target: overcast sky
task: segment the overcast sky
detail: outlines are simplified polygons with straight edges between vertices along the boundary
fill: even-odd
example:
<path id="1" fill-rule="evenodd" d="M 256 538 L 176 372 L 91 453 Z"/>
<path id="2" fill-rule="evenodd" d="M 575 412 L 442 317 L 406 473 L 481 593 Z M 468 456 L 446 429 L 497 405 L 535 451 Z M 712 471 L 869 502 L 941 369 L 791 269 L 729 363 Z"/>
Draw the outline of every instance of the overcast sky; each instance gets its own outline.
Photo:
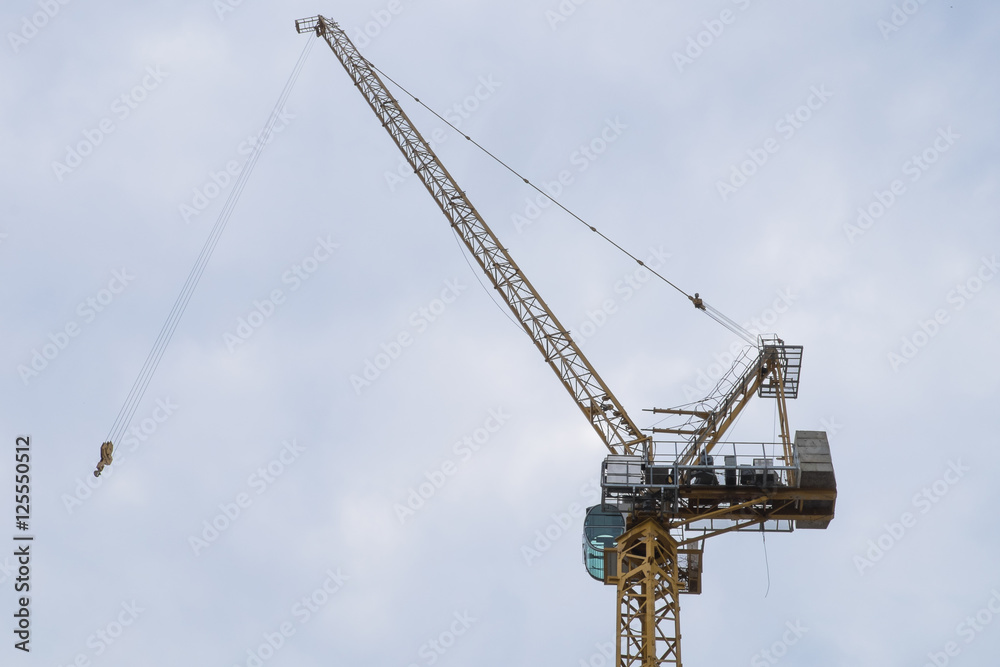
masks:
<path id="1" fill-rule="evenodd" d="M 2 6 L 2 333 L 0 490 L 13 537 L 14 438 L 31 435 L 31 654 L 13 649 L 14 558 L 0 555 L 3 665 L 268 665 L 605 665 L 615 630 L 615 591 L 590 579 L 580 561 L 581 508 L 593 503 L 604 447 L 530 341 L 493 301 L 441 215 L 324 42 L 295 32 L 294 19 L 323 14 L 340 22 L 372 61 L 536 183 L 560 182 L 559 200 L 671 279 L 740 322 L 763 327 L 805 348 L 800 396 L 788 405 L 791 430 L 826 430 L 840 487 L 836 517 L 827 530 L 770 535 L 738 533 L 706 544 L 703 593 L 680 600 L 684 663 L 693 665 L 863 665 L 993 665 L 1000 650 L 1000 545 L 995 514 L 1000 266 L 997 72 L 1000 8 L 986 0 L 839 2 L 481 2 L 389 0 L 325 4 L 227 0 L 162 3 L 15 1 Z M 733 349 L 733 336 L 553 206 L 537 207 L 532 191 L 402 95 L 403 106 L 639 426 L 654 424 L 646 408 L 675 406 L 705 394 Z M 136 415 L 115 464 L 92 489 L 99 449 L 230 191 L 239 170 L 308 39 L 317 41 Z M 759 399 L 731 436 L 744 440 L 773 439 L 773 404 Z"/>

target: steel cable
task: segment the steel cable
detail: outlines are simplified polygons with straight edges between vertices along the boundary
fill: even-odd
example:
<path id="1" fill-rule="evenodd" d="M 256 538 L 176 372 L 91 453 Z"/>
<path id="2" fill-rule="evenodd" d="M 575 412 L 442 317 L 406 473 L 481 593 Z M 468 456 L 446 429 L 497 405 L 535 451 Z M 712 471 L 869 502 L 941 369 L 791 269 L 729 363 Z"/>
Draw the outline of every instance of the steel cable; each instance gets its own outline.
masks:
<path id="1" fill-rule="evenodd" d="M 315 41 L 308 40 L 280 94 L 253 148 L 237 178 L 204 245 L 159 333 L 108 434 L 107 440 L 113 443 L 116 452 L 118 442 L 126 431 L 156 370 L 184 312 L 227 225 L 265 146 L 269 141 L 275 125 L 300 74 Z"/>
<path id="2" fill-rule="evenodd" d="M 463 132 L 446 118 L 433 109 L 383 71 L 366 59 L 364 60 L 369 66 L 424 108 L 496 162 L 554 204 L 559 208 L 665 283 L 684 295 L 698 308 L 729 330 L 752 344 L 757 344 L 754 335 L 713 307 L 709 313 L 709 307 L 697 294 L 693 296 L 652 268 L 626 249 L 558 201 L 548 193 L 540 188 L 486 148 Z"/>

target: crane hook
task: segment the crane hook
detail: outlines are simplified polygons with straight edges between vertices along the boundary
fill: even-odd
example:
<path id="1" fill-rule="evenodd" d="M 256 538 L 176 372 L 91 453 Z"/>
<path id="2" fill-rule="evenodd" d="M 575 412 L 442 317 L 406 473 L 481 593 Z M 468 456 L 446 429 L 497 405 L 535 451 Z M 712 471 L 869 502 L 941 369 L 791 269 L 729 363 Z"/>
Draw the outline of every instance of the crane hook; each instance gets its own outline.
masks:
<path id="1" fill-rule="evenodd" d="M 94 473 L 94 477 L 99 477 L 104 468 L 112 463 L 113 448 L 113 444 L 110 440 L 102 444 L 100 449 L 101 459 L 97 464 L 97 468 Z"/>

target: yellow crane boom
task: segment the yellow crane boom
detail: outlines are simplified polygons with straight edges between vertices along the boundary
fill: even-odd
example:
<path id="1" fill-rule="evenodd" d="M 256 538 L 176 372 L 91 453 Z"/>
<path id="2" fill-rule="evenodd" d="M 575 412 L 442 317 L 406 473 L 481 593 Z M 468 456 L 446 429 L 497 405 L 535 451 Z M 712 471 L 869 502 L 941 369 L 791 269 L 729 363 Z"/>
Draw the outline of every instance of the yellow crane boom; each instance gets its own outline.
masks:
<path id="1" fill-rule="evenodd" d="M 299 33 L 313 32 L 318 36 L 324 38 L 411 166 L 500 295 L 611 452 L 615 454 L 637 454 L 649 437 L 642 433 L 522 272 L 393 97 L 372 66 L 361 54 L 336 22 L 319 16 L 295 21 Z"/>

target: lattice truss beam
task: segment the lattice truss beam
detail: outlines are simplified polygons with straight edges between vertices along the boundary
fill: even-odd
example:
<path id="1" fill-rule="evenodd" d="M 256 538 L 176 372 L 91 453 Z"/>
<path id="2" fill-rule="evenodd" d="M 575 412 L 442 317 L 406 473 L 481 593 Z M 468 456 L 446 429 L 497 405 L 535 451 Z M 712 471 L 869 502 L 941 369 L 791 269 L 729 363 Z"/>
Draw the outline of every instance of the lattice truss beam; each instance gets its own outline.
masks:
<path id="1" fill-rule="evenodd" d="M 618 629 L 617 667 L 658 667 L 662 665 L 681 665 L 680 644 L 678 546 L 667 530 L 655 519 L 647 519 L 619 536 L 617 593 L 618 601 L 617 623 Z"/>
<path id="2" fill-rule="evenodd" d="M 764 345 L 758 355 L 734 380 L 717 406 L 708 410 L 672 409 L 653 408 L 652 413 L 669 414 L 688 417 L 688 421 L 681 427 L 650 429 L 655 433 L 691 436 L 689 443 L 677 458 L 677 462 L 682 465 L 694 465 L 702 452 L 710 453 L 735 421 L 752 397 L 766 388 L 769 396 L 776 399 L 779 416 L 781 441 L 786 465 L 792 465 L 792 452 L 787 417 L 785 386 L 785 371 L 787 363 L 784 345 Z"/>
<path id="3" fill-rule="evenodd" d="M 296 22 L 299 33 L 313 31 L 324 38 L 389 134 L 496 289 L 609 449 L 616 454 L 640 454 L 648 436 L 643 435 L 582 353 L 576 344 L 523 274 L 390 93 L 371 64 L 363 57 L 336 22 L 320 16 Z"/>

